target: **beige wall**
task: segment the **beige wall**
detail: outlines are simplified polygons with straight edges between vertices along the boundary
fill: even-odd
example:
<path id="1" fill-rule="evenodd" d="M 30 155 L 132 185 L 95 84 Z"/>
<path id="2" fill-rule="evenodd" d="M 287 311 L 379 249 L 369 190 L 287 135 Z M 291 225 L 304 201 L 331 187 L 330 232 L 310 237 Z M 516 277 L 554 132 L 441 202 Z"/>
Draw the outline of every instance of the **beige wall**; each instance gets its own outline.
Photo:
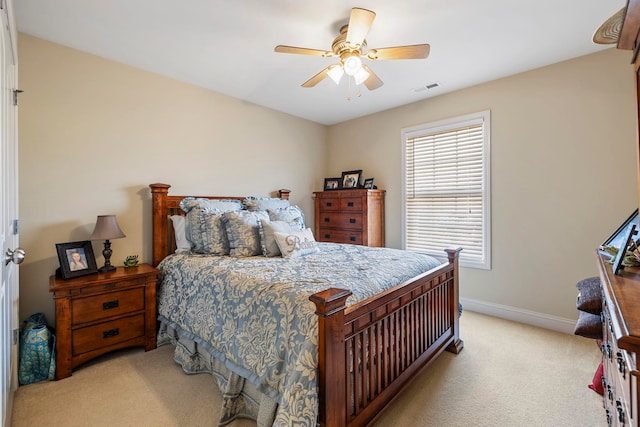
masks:
<path id="1" fill-rule="evenodd" d="M 491 270 L 461 269 L 461 297 L 480 301 L 490 309 L 503 306 L 568 319 L 577 319 L 575 283 L 580 279 L 597 275 L 594 250 L 637 206 L 636 184 L 633 70 L 630 63 L 630 53 L 611 49 L 605 51 L 426 100 L 330 127 L 326 176 L 339 176 L 340 171 L 363 168 L 365 177 L 374 177 L 379 188 L 387 190 L 386 220 L 387 246 L 401 247 L 401 128 L 488 109 L 491 113 L 492 251 L 493 266 Z"/>
<path id="2" fill-rule="evenodd" d="M 58 265 L 55 244 L 88 239 L 98 214 L 115 214 L 127 238 L 112 241 L 112 264 L 120 265 L 127 255 L 138 254 L 145 262 L 151 260 L 149 183 L 160 182 L 171 184 L 173 194 L 270 195 L 279 188 L 292 189 L 292 201 L 303 208 L 309 223 L 313 224 L 312 192 L 322 187 L 327 127 L 186 84 L 25 35 L 19 34 L 19 86 L 24 92 L 20 98 L 19 125 L 20 149 L 20 190 L 21 246 L 27 251 L 27 258 L 20 268 L 20 314 L 23 319 L 37 311 L 44 312 L 48 320 L 54 321 L 54 305 L 48 290 L 48 279 Z M 101 241 L 93 245 L 99 267 L 103 263 Z"/>
<path id="3" fill-rule="evenodd" d="M 174 194 L 195 193 L 207 194 L 264 195 L 283 187 L 291 189 L 293 202 L 302 206 L 311 225 L 313 220 L 312 192 L 320 189 L 325 176 L 339 176 L 341 171 L 363 168 L 365 177 L 375 177 L 377 186 L 387 191 L 387 247 L 401 247 L 401 128 L 487 109 L 492 111 L 492 270 L 461 269 L 461 295 L 469 301 L 553 317 L 575 319 L 576 280 L 597 274 L 593 251 L 637 205 L 635 174 L 635 143 L 633 84 L 629 53 L 613 49 L 448 94 L 333 126 L 329 128 L 183 83 L 21 34 L 19 39 L 20 87 L 20 173 L 21 244 L 29 255 L 20 270 L 21 318 L 40 310 L 53 321 L 53 303 L 48 290 L 48 278 L 58 265 L 54 243 L 88 239 L 97 214 L 116 213 L 127 238 L 113 241 L 114 264 L 120 264 L 126 255 L 139 254 L 147 262 L 151 257 L 148 183 L 169 182 Z M 93 244 L 101 266 L 101 243 Z"/>

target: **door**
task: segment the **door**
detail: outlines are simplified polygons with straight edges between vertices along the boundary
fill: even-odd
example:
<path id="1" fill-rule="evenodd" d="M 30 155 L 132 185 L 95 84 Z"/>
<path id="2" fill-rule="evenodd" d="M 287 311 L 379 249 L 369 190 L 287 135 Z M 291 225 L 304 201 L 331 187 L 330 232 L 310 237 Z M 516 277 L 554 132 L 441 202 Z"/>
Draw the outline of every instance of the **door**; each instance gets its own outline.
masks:
<path id="1" fill-rule="evenodd" d="M 2 27 L 0 34 L 0 203 L 0 246 L 4 254 L 8 254 L 7 259 L 0 259 L 0 371 L 2 398 L 0 417 L 2 421 L 2 427 L 6 427 L 10 424 L 13 394 L 18 385 L 17 371 L 18 365 L 18 347 L 17 332 L 19 324 L 18 310 L 19 296 L 18 271 L 17 264 L 22 260 L 24 253 L 18 247 L 18 178 L 17 111 L 17 67 L 16 30 L 11 0 L 0 0 Z"/>

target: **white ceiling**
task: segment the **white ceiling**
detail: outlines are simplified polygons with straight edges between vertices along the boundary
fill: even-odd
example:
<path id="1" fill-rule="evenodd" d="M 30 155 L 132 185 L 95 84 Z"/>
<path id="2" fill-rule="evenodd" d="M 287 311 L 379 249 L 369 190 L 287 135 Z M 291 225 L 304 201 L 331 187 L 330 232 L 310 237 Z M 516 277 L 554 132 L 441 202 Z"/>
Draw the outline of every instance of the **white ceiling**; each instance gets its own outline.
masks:
<path id="1" fill-rule="evenodd" d="M 256 104 L 329 125 L 590 53 L 610 47 L 595 44 L 590 40 L 598 26 L 626 4 L 624 0 L 367 0 L 326 0 L 320 1 L 276 0 L 14 0 L 18 31 L 203 87 Z M 361 87 L 361 96 L 347 97 L 358 94 L 343 81 L 338 87 L 328 78 L 313 88 L 302 88 L 301 84 L 337 59 L 277 53 L 272 49 L 279 44 L 328 50 L 341 25 L 346 24 L 352 7 L 366 8 L 378 14 L 367 37 L 368 48 L 428 43 L 432 46 L 430 56 L 424 60 L 365 61 L 385 84 L 373 92 Z M 440 83 L 437 89 L 424 90 L 425 84 Z"/>

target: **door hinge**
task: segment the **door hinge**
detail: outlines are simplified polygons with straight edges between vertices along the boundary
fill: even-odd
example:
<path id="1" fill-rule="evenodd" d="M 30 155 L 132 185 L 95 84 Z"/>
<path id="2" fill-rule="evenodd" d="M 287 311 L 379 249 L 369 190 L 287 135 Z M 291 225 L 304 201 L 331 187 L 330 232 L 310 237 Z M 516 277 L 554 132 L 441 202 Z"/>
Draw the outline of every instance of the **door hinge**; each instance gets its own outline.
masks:
<path id="1" fill-rule="evenodd" d="M 18 235 L 19 233 L 19 221 L 18 219 L 14 219 L 12 222 L 12 231 L 13 235 Z"/>
<path id="2" fill-rule="evenodd" d="M 18 105 L 18 95 L 23 92 L 23 90 L 15 89 L 13 91 L 13 105 L 16 106 Z"/>
<path id="3" fill-rule="evenodd" d="M 19 340 L 19 329 L 14 329 L 12 330 L 13 340 L 13 345 L 17 345 Z"/>

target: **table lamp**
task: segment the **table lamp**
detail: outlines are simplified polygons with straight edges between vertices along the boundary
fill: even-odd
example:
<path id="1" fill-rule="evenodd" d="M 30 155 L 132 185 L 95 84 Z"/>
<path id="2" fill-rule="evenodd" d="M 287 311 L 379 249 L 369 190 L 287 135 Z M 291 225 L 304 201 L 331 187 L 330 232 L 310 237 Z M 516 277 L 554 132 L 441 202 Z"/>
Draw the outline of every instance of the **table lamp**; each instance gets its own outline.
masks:
<path id="1" fill-rule="evenodd" d="M 98 215 L 95 228 L 89 240 L 105 240 L 104 244 L 104 248 L 102 252 L 105 262 L 104 266 L 98 269 L 98 271 L 103 272 L 113 271 L 117 268 L 111 265 L 110 260 L 112 253 L 110 240 L 120 238 L 126 237 L 118 225 L 115 215 Z"/>

